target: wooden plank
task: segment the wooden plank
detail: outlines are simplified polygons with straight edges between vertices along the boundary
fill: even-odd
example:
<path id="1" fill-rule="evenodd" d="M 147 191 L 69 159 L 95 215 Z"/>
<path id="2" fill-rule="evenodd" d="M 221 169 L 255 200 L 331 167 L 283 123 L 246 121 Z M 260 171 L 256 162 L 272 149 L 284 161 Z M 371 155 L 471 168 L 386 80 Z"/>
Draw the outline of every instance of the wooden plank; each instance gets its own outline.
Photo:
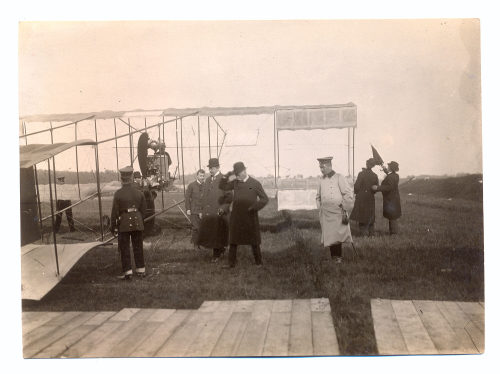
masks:
<path id="1" fill-rule="evenodd" d="M 228 310 L 218 310 L 212 313 L 210 317 L 202 328 L 197 338 L 191 344 L 184 354 L 185 357 L 209 357 L 229 320 L 232 314 L 232 309 Z"/>
<path id="2" fill-rule="evenodd" d="M 314 299 L 310 299 L 311 305 L 311 311 L 314 312 L 329 312 L 331 311 L 329 299 L 327 298 L 316 298 Z"/>
<path id="3" fill-rule="evenodd" d="M 250 312 L 252 311 L 255 304 L 256 300 L 238 300 L 234 309 L 233 308 L 233 312 Z"/>
<path id="4" fill-rule="evenodd" d="M 231 316 L 215 346 L 211 353 L 211 356 L 222 357 L 232 356 L 238 347 L 244 332 L 250 320 L 251 312 L 239 312 L 233 311 Z M 238 308 L 237 304 L 236 308 Z"/>
<path id="5" fill-rule="evenodd" d="M 289 356 L 308 356 L 313 355 L 312 328 L 311 312 L 310 307 L 311 303 L 309 299 L 294 299 L 292 303 L 292 309 L 290 335 Z"/>
<path id="6" fill-rule="evenodd" d="M 466 326 L 471 323 L 467 316 L 456 303 L 448 301 L 437 301 L 436 305 L 455 333 L 455 335 L 457 342 L 462 348 L 464 353 L 477 353 L 479 352 L 469 334 L 465 329 Z M 479 328 L 476 333 L 480 334 Z"/>
<path id="7" fill-rule="evenodd" d="M 460 339 L 458 339 L 454 330 L 443 315 L 434 301 L 416 300 L 418 301 L 412 301 L 427 331 L 439 353 L 444 354 L 453 354 L 470 353 L 469 347 L 464 347 L 461 343 Z"/>
<path id="8" fill-rule="evenodd" d="M 256 300 L 250 319 L 241 339 L 240 343 L 234 354 L 236 356 L 261 356 L 264 345 L 273 304 L 273 300 Z"/>
<path id="9" fill-rule="evenodd" d="M 120 343 L 127 338 L 132 333 L 134 329 L 153 314 L 154 310 L 150 309 L 142 309 L 132 314 L 123 314 L 121 318 L 126 318 L 126 316 L 130 316 L 130 320 L 121 322 L 121 326 L 109 334 L 81 356 L 82 357 L 122 357 L 125 355 L 122 353 L 123 345 Z M 110 320 L 111 321 L 115 320 L 113 316 Z"/>
<path id="10" fill-rule="evenodd" d="M 158 325 L 157 322 L 151 322 L 147 321 L 144 325 L 144 329 L 152 332 L 149 336 L 140 343 L 129 355 L 132 357 L 153 357 L 160 348 L 179 327 L 183 325 L 193 311 L 191 310 L 176 310 L 173 314 L 168 317 L 165 321 Z"/>
<path id="11" fill-rule="evenodd" d="M 84 323 L 71 331 L 60 339 L 54 342 L 50 345 L 45 348 L 40 352 L 33 357 L 37 358 L 58 358 L 63 357 L 63 352 L 76 343 L 92 331 L 98 327 L 97 325 L 88 325 Z"/>
<path id="12" fill-rule="evenodd" d="M 410 354 L 437 354 L 438 352 L 422 322 L 411 300 L 392 300 L 391 302 L 409 353 Z"/>
<path id="13" fill-rule="evenodd" d="M 222 301 L 204 301 L 200 307 L 197 309 L 200 311 L 207 312 L 211 312 L 216 310 L 221 302 Z"/>
<path id="14" fill-rule="evenodd" d="M 103 324 L 99 326 L 65 351 L 61 355 L 61 357 L 70 358 L 77 358 L 82 357 L 85 353 L 89 351 L 97 344 L 104 339 L 107 335 L 111 333 L 115 330 L 122 326 L 122 322 L 112 322 L 108 321 Z"/>
<path id="15" fill-rule="evenodd" d="M 74 329 L 81 325 L 86 321 L 94 316 L 98 312 L 88 312 L 84 313 L 80 313 L 74 318 L 70 320 L 65 324 L 59 326 L 50 333 L 45 335 L 31 344 L 26 346 L 23 350 L 23 354 L 25 358 L 32 357 L 63 337 Z M 46 358 L 49 357 L 42 354 L 37 357 L 42 357 Z"/>
<path id="16" fill-rule="evenodd" d="M 132 316 L 140 311 L 140 309 L 138 308 L 124 308 L 119 312 L 114 315 L 110 320 L 110 322 L 124 322 L 129 321 Z"/>
<path id="17" fill-rule="evenodd" d="M 166 321 L 171 315 L 175 313 L 176 309 L 157 309 L 149 318 L 147 321 L 150 322 L 156 322 L 161 323 Z"/>
<path id="18" fill-rule="evenodd" d="M 278 312 L 286 312 L 291 313 L 292 309 L 292 300 L 290 299 L 287 299 L 283 300 L 274 300 L 272 311 L 273 313 Z"/>
<path id="19" fill-rule="evenodd" d="M 178 328 L 158 351 L 155 355 L 157 357 L 183 357 L 191 343 L 196 339 L 202 327 L 210 317 L 213 312 L 199 311 L 194 311 L 181 327 Z"/>
<path id="20" fill-rule="evenodd" d="M 46 323 L 40 326 L 23 336 L 23 347 L 25 347 L 40 339 L 44 336 L 51 333 L 58 328 L 58 326 L 67 322 L 79 315 L 82 312 L 65 312 L 52 319 Z"/>
<path id="21" fill-rule="evenodd" d="M 313 347 L 314 356 L 331 356 L 340 354 L 338 342 L 333 323 L 332 316 L 330 311 L 311 311 L 312 325 Z"/>
<path id="22" fill-rule="evenodd" d="M 30 332 L 62 314 L 62 312 L 30 312 L 28 315 L 27 312 L 23 312 L 22 327 L 23 336 Z"/>
<path id="23" fill-rule="evenodd" d="M 408 354 L 408 350 L 402 334 L 390 300 L 378 299 L 371 299 L 371 309 L 372 317 L 378 352 L 381 355 L 397 355 Z"/>
<path id="24" fill-rule="evenodd" d="M 440 309 L 445 317 L 454 328 L 462 331 L 462 335 L 465 334 L 472 342 L 477 351 L 481 353 L 484 352 L 484 333 L 470 320 L 468 315 L 463 311 L 457 303 L 448 301 L 440 303 Z M 462 339 L 466 340 L 464 336 Z"/>
<path id="25" fill-rule="evenodd" d="M 102 311 L 104 312 L 99 312 L 93 317 L 84 323 L 84 325 L 97 326 L 101 325 L 105 322 L 110 318 L 116 314 L 116 312 Z"/>
<path id="26" fill-rule="evenodd" d="M 459 306 L 466 314 L 472 322 L 474 322 L 481 332 L 484 334 L 484 326 L 485 322 L 484 315 L 484 308 L 477 302 L 456 302 Z"/>
<path id="27" fill-rule="evenodd" d="M 263 356 L 288 356 L 288 346 L 291 322 L 291 311 L 281 311 L 275 312 L 273 311 L 270 317 L 269 325 L 262 353 Z M 286 309 L 286 304 L 280 303 L 278 310 L 282 309 Z M 276 306 L 276 302 L 272 307 Z M 291 301 L 290 303 L 289 302 L 291 308 Z"/>

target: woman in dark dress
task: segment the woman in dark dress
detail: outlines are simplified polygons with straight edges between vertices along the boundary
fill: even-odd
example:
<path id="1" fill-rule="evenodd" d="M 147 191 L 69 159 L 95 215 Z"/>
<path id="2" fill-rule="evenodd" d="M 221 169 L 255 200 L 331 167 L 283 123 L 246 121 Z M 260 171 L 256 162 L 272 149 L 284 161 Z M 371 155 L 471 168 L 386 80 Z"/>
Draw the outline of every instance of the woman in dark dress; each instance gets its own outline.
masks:
<path id="1" fill-rule="evenodd" d="M 247 175 L 245 165 L 241 162 L 236 162 L 233 167 L 233 171 L 222 177 L 219 186 L 221 190 L 228 191 L 234 190 L 233 201 L 233 205 L 229 221 L 229 267 L 234 267 L 236 264 L 236 251 L 238 245 L 251 245 L 256 265 L 262 265 L 262 259 L 260 247 L 261 239 L 258 212 L 261 209 L 267 204 L 269 200 L 260 182 L 253 178 Z"/>
<path id="2" fill-rule="evenodd" d="M 373 185 L 379 186 L 378 176 L 371 170 L 375 165 L 375 160 L 371 158 L 366 161 L 366 167 L 358 175 L 354 185 L 355 201 L 353 210 L 350 217 L 353 220 L 358 222 L 359 228 L 362 236 L 370 236 L 374 234 L 375 210 L 375 199 L 374 197 L 375 191 L 371 190 Z"/>
<path id="3" fill-rule="evenodd" d="M 401 217 L 401 206 L 398 186 L 399 182 L 399 176 L 396 171 L 399 171 L 399 164 L 392 160 L 388 165 L 388 169 L 383 169 L 387 174 L 386 178 L 382 182 L 380 186 L 372 185 L 372 191 L 381 191 L 383 195 L 383 216 L 389 220 L 389 230 L 391 235 L 398 234 L 398 224 L 397 220 Z"/>

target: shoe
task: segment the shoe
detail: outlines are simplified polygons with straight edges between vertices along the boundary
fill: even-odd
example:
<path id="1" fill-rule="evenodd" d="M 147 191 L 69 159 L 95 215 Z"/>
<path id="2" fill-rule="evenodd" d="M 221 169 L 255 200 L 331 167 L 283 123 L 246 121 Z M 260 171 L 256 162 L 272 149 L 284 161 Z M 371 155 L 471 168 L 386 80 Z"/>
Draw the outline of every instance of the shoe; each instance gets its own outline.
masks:
<path id="1" fill-rule="evenodd" d="M 127 274 L 118 276 L 116 277 L 121 280 L 131 281 L 132 279 L 132 275 L 130 274 Z"/>
<path id="2" fill-rule="evenodd" d="M 146 273 L 144 272 L 137 272 L 136 275 L 140 278 L 144 278 L 146 277 Z"/>
<path id="3" fill-rule="evenodd" d="M 255 265 L 258 267 L 263 267 L 263 263 L 256 263 Z"/>
<path id="4" fill-rule="evenodd" d="M 235 268 L 235 265 L 226 264 L 221 267 L 224 269 L 231 269 Z"/>
<path id="5" fill-rule="evenodd" d="M 342 258 L 340 257 L 336 257 L 335 259 L 335 263 L 339 264 L 342 263 Z"/>
<path id="6" fill-rule="evenodd" d="M 219 260 L 219 259 L 217 256 L 216 258 L 212 258 L 211 262 L 213 263 L 217 263 Z"/>

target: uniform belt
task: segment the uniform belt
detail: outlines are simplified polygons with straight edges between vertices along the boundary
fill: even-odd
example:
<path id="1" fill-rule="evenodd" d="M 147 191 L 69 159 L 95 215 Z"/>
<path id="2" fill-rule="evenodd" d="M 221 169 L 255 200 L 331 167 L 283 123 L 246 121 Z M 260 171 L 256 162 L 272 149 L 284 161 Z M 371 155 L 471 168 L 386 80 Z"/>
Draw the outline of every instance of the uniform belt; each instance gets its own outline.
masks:
<path id="1" fill-rule="evenodd" d="M 136 208 L 128 208 L 127 211 L 128 213 L 132 212 L 136 212 L 139 210 Z"/>

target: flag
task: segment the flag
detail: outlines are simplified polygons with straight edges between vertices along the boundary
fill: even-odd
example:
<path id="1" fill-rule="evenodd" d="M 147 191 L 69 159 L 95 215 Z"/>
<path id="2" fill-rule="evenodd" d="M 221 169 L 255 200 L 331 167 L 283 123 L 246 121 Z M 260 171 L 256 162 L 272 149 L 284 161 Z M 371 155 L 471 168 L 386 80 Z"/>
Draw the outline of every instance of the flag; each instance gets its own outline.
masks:
<path id="1" fill-rule="evenodd" d="M 373 157 L 374 161 L 375 159 L 376 165 L 383 165 L 383 161 L 380 155 L 375 148 L 371 145 Z"/>

